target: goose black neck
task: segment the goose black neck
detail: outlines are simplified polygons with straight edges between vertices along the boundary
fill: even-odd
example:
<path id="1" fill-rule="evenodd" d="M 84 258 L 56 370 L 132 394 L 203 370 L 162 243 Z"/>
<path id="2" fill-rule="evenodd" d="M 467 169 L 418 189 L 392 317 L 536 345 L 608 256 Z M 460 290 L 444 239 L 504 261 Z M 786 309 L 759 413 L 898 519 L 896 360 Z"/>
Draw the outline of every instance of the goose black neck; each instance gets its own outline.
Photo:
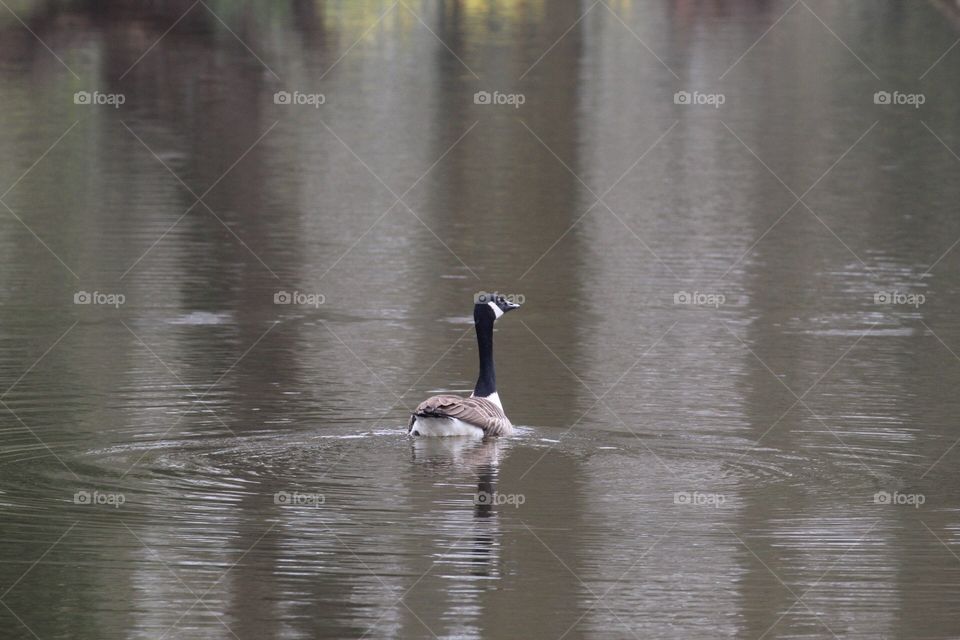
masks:
<path id="1" fill-rule="evenodd" d="M 493 356 L 493 330 L 494 318 L 482 308 L 477 310 L 474 314 L 480 365 L 479 375 L 474 392 L 474 396 L 481 397 L 486 397 L 496 392 L 494 361 Z"/>

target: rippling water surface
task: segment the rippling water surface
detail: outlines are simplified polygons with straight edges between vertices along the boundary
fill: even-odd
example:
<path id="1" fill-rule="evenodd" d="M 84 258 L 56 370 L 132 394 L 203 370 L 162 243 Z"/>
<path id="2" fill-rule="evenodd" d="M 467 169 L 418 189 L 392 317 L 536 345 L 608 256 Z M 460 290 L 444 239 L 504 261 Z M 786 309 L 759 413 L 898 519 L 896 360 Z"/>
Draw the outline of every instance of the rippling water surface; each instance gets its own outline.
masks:
<path id="1" fill-rule="evenodd" d="M 957 20 L 939 3 L 880 1 L 625 2 L 468 1 L 422 2 L 8 2 L 0 10 L 0 557 L 0 636 L 7 638 L 715 638 L 953 638 L 960 635 L 960 430 L 960 301 L 960 219 Z M 495 289 L 524 295 L 524 308 L 498 322 L 496 348 L 500 393 L 518 436 L 491 442 L 410 440 L 403 431 L 411 408 L 433 392 L 470 392 L 477 367 L 470 306 L 475 291 Z M 922 106 L 874 103 L 883 91 L 925 97 Z"/>

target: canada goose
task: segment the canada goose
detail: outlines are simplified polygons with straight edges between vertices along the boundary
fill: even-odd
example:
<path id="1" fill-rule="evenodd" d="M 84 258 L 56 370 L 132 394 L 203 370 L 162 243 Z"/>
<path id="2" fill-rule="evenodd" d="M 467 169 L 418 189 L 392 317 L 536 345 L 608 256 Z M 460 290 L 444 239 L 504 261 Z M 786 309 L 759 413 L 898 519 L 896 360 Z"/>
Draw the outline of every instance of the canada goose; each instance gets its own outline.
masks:
<path id="1" fill-rule="evenodd" d="M 474 317 L 480 364 L 479 376 L 473 393 L 469 398 L 451 395 L 440 395 L 431 397 L 419 404 L 409 420 L 408 431 L 413 436 L 510 436 L 514 429 L 504 412 L 496 389 L 493 353 L 493 324 L 503 314 L 521 306 L 500 295 L 482 293 L 475 296 Z"/>

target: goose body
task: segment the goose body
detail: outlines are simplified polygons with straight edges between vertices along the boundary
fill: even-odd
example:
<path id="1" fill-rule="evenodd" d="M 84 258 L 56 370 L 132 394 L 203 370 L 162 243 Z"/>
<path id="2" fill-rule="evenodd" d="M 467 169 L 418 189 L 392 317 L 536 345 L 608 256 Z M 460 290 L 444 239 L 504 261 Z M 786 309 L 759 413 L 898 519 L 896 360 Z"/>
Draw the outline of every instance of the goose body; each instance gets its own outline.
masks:
<path id="1" fill-rule="evenodd" d="M 411 418 L 411 434 L 415 431 L 421 436 L 471 436 L 475 437 L 494 436 L 507 436 L 512 434 L 513 428 L 498 402 L 494 402 L 491 398 L 473 397 L 466 398 L 452 395 L 438 395 L 427 399 L 419 405 Z"/>
<path id="2" fill-rule="evenodd" d="M 419 404 L 409 420 L 408 431 L 413 436 L 465 436 L 477 438 L 512 435 L 513 426 L 505 414 L 496 389 L 492 347 L 493 325 L 496 319 L 519 306 L 495 294 L 478 294 L 475 301 L 474 317 L 480 360 L 480 371 L 474 393 L 468 398 L 452 395 L 439 395 L 431 397 Z"/>

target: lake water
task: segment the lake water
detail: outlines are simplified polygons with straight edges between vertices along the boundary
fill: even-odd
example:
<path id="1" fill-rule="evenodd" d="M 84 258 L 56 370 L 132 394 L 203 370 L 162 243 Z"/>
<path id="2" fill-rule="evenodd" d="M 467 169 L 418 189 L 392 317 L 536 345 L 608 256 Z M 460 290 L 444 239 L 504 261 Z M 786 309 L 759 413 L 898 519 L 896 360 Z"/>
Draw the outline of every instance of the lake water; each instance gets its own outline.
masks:
<path id="1" fill-rule="evenodd" d="M 0 637 L 21 639 L 218 638 L 954 638 L 960 636 L 960 397 L 960 216 L 957 19 L 935 2 L 825 0 L 724 2 L 648 1 L 157 2 L 6 1 L 0 9 L 0 522 Z M 519 433 L 501 441 L 413 440 L 404 431 L 411 407 L 437 392 L 470 393 L 477 371 L 471 296 L 482 290 L 523 295 L 524 307 L 497 322 L 498 391 Z"/>

